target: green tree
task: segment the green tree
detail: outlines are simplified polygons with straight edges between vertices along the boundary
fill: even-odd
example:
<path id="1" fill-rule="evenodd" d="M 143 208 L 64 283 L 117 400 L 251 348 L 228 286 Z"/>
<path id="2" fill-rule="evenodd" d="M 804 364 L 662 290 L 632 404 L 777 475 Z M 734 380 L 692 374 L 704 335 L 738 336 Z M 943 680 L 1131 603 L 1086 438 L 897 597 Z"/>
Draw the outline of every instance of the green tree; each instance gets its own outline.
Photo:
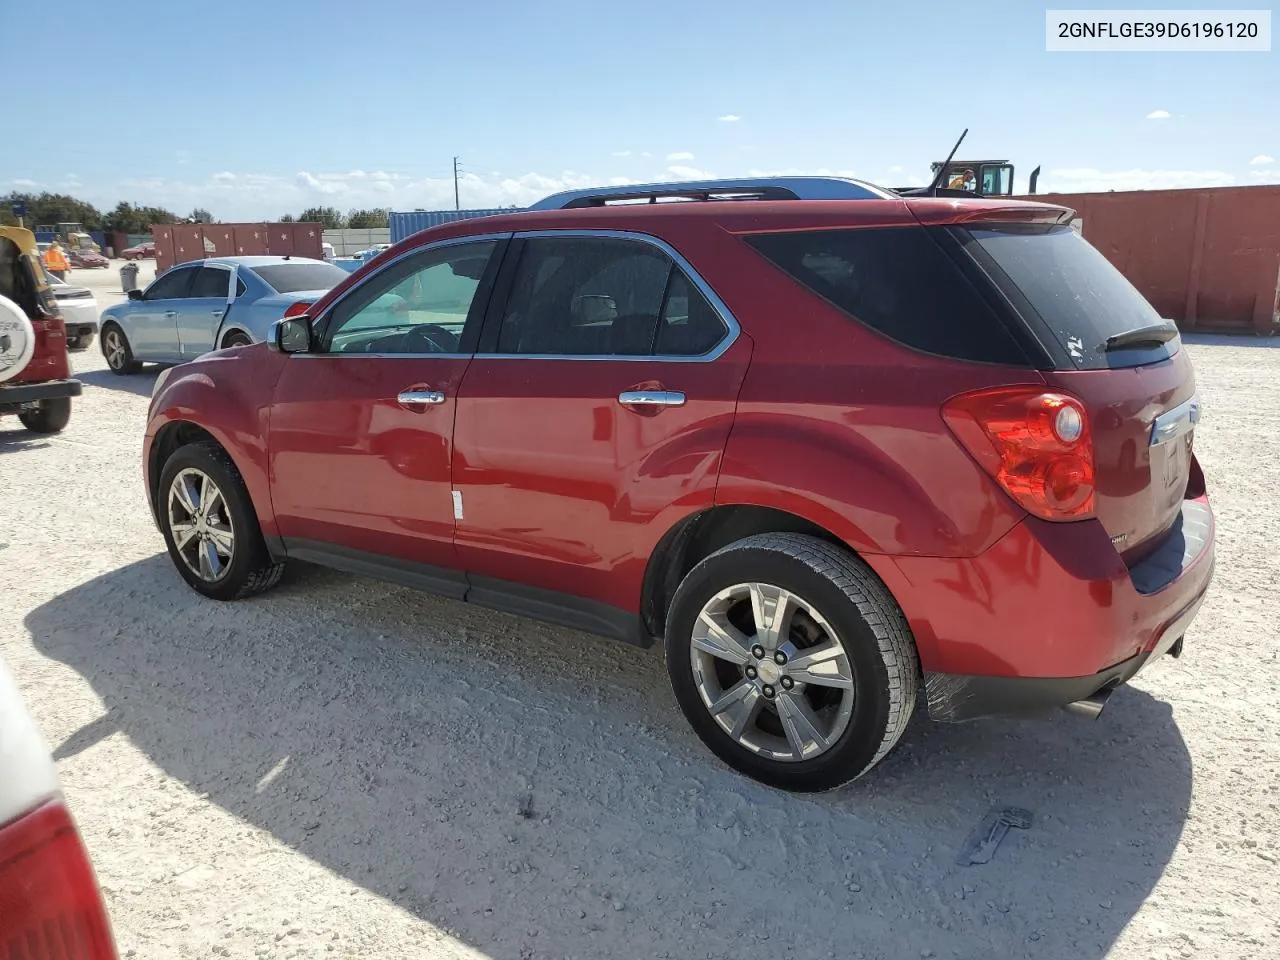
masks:
<path id="1" fill-rule="evenodd" d="M 215 222 L 211 213 L 206 209 L 197 207 L 189 214 L 187 219 L 200 223 L 211 223 Z"/>
<path id="2" fill-rule="evenodd" d="M 286 214 L 280 216 L 277 222 L 286 223 L 290 223 L 297 222 L 298 218 L 291 214 L 286 213 Z"/>
<path id="3" fill-rule="evenodd" d="M 23 221 L 29 228 L 60 223 L 79 223 L 87 230 L 97 230 L 103 228 L 103 217 L 100 211 L 91 204 L 68 195 L 43 192 L 38 194 L 26 193 L 12 194 L 10 199 L 23 199 L 28 209 Z M 16 226 L 16 219 L 12 216 L 10 203 L 5 203 L 0 211 L 0 222 Z"/>
<path id="4" fill-rule="evenodd" d="M 376 228 L 387 228 L 389 224 L 389 210 L 385 208 L 375 208 L 373 209 L 352 209 L 347 216 L 347 226 L 351 228 L 371 229 Z"/>
<path id="5" fill-rule="evenodd" d="M 321 224 L 323 229 L 341 229 L 346 226 L 346 219 L 335 207 L 312 207 L 303 211 L 297 219 L 301 222 L 316 222 Z"/>

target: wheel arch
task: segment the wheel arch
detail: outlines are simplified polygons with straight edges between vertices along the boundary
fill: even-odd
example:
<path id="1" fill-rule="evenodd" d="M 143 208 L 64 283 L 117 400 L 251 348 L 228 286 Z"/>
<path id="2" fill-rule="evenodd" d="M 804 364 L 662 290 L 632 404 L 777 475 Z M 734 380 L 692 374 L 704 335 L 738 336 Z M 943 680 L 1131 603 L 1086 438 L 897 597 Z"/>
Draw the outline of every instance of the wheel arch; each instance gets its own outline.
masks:
<path id="1" fill-rule="evenodd" d="M 649 558 L 642 583 L 641 616 L 646 632 L 659 639 L 664 636 L 667 614 L 681 581 L 698 562 L 726 545 L 756 534 L 769 533 L 797 533 L 811 536 L 857 554 L 848 543 L 826 528 L 801 516 L 776 508 L 744 504 L 728 504 L 714 506 L 682 518 L 662 537 Z"/>

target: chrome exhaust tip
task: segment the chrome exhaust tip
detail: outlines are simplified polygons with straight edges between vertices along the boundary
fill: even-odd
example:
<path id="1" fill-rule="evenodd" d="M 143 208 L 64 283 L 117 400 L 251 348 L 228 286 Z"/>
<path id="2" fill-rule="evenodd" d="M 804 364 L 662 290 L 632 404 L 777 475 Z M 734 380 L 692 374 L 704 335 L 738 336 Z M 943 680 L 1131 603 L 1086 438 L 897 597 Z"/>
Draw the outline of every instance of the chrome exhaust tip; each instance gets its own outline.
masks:
<path id="1" fill-rule="evenodd" d="M 1091 719 L 1097 719 L 1103 711 L 1112 693 L 1112 689 L 1106 689 L 1097 692 L 1086 698 L 1066 704 L 1064 710 Z"/>

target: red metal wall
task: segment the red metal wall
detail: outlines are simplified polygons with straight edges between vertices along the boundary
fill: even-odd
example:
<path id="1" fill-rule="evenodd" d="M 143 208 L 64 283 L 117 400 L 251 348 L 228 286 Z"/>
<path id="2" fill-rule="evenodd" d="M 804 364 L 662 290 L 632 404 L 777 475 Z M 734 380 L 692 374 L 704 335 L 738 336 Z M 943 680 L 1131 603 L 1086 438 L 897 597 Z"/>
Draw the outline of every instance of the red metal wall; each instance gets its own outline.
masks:
<path id="1" fill-rule="evenodd" d="M 1271 333 L 1280 321 L 1280 185 L 1176 190 L 1117 192 L 1094 194 L 1048 194 L 1026 197 L 1073 207 L 1081 218 L 1084 236 L 1111 260 L 1163 315 L 1188 330 Z"/>
<path id="2" fill-rule="evenodd" d="M 237 223 L 233 224 L 196 224 L 152 225 L 152 235 L 157 247 L 157 275 L 177 263 L 214 256 L 287 255 L 319 259 L 323 258 L 322 225 L 318 223 Z"/>

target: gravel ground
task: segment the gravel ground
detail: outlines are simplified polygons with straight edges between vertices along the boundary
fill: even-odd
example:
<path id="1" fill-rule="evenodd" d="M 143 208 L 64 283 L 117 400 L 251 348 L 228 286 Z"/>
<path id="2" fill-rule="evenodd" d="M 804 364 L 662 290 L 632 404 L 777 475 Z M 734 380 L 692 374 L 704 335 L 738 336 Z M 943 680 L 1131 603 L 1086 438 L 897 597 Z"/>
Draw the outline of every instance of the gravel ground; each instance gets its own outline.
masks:
<path id="1" fill-rule="evenodd" d="M 938 726 L 917 718 L 897 752 L 863 781 L 830 794 L 801 799 L 762 788 L 723 769 L 686 728 L 666 684 L 661 655 L 297 564 L 278 591 L 227 606 L 198 599 L 173 571 L 146 509 L 138 461 L 151 375 L 114 378 L 95 348 L 74 358 L 86 388 L 65 434 L 34 439 L 9 417 L 0 424 L 0 646 L 48 737 L 107 896 L 122 954 L 140 957 L 846 958 L 1280 957 L 1280 759 L 1277 643 L 1280 519 L 1271 507 L 1280 484 L 1280 351 L 1257 342 L 1198 339 L 1191 346 L 1208 411 L 1196 439 L 1220 518 L 1218 579 L 1178 661 L 1162 661 L 1117 695 L 1098 723 L 1063 715 L 1040 722 Z M 1033 810 L 1030 830 L 1012 830 L 988 865 L 954 865 L 967 836 L 994 803 Z M 117 284 L 116 270 L 74 274 L 102 290 Z"/>

